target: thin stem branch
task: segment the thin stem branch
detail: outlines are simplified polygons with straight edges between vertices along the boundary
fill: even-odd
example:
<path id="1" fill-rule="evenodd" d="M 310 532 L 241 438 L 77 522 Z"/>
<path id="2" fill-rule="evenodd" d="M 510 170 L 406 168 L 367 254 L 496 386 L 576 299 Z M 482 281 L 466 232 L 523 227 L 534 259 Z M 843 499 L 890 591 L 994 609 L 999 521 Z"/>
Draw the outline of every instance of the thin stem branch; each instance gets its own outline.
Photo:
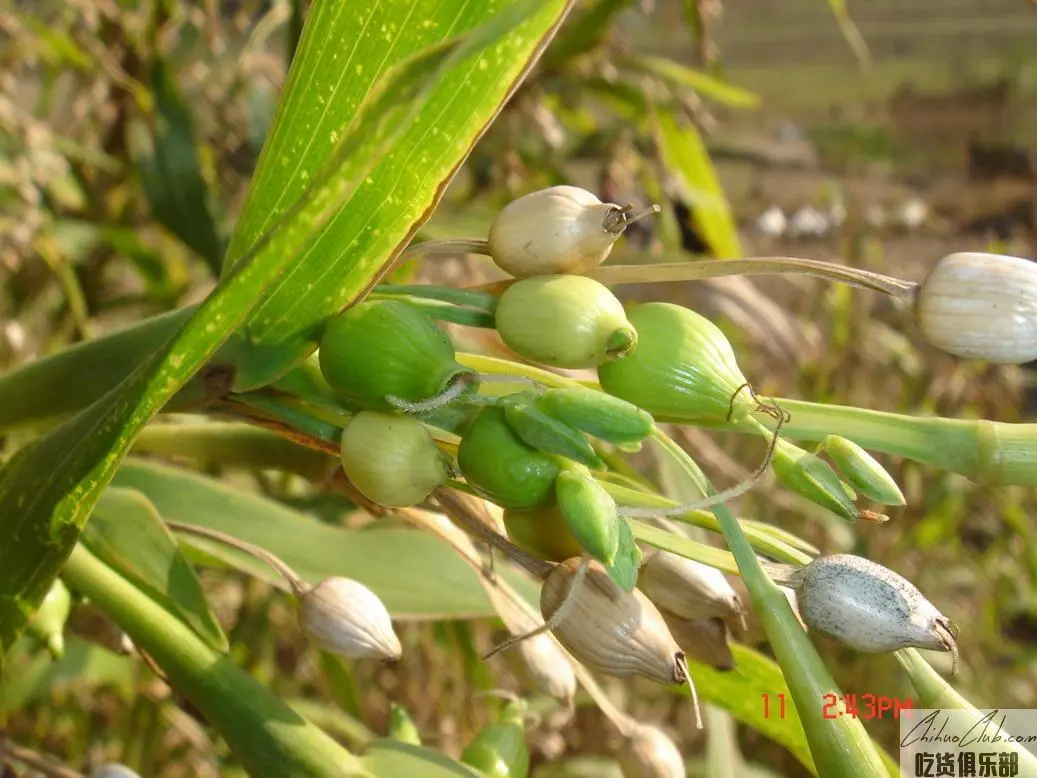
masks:
<path id="1" fill-rule="evenodd" d="M 6 740 L 4 747 L 5 755 L 32 768 L 48 778 L 84 778 L 83 774 L 69 768 L 58 762 L 52 757 L 46 756 L 26 747 L 20 746 Z M 2 769 L 2 763 L 0 763 L 0 769 Z"/>
<path id="2" fill-rule="evenodd" d="M 408 259 L 415 257 L 442 254 L 475 254 L 490 255 L 488 240 L 482 239 L 440 239 L 415 243 L 408 246 L 404 253 L 404 257 Z"/>
<path id="3" fill-rule="evenodd" d="M 171 530 L 212 540 L 250 555 L 265 563 L 282 576 L 292 589 L 296 597 L 300 597 L 310 589 L 309 585 L 286 563 L 274 554 L 260 547 L 219 531 L 208 528 L 172 520 L 166 520 L 165 523 Z"/>

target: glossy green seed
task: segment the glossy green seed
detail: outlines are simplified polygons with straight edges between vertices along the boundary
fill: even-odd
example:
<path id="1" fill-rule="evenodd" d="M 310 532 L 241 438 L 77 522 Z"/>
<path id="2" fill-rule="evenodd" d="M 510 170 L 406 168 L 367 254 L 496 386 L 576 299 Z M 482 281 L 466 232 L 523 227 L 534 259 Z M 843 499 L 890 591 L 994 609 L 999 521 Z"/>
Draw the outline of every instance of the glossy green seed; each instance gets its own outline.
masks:
<path id="1" fill-rule="evenodd" d="M 522 441 L 507 422 L 503 408 L 489 407 L 483 409 L 465 431 L 458 449 L 458 466 L 467 481 L 477 493 L 504 508 L 524 509 L 536 507 L 549 501 L 555 479 L 561 468 L 553 458 L 537 451 Z"/>
<path id="2" fill-rule="evenodd" d="M 350 406 L 378 410 L 392 410 L 395 406 L 385 398 L 395 397 L 411 403 L 422 402 L 439 395 L 454 381 L 463 376 L 475 374 L 455 362 L 453 346 L 446 334 L 423 313 L 399 301 L 375 300 L 363 302 L 348 309 L 328 323 L 320 343 L 319 362 L 322 375 L 338 397 Z"/>
<path id="3" fill-rule="evenodd" d="M 668 303 L 647 303 L 634 308 L 628 317 L 638 332 L 638 346 L 623 359 L 599 365 L 598 372 L 600 383 L 606 392 L 636 405 L 656 417 L 684 421 L 722 422 L 728 419 L 740 420 L 755 408 L 755 403 L 743 388 L 747 381 L 738 366 L 732 348 L 720 329 L 707 319 L 688 309 Z"/>

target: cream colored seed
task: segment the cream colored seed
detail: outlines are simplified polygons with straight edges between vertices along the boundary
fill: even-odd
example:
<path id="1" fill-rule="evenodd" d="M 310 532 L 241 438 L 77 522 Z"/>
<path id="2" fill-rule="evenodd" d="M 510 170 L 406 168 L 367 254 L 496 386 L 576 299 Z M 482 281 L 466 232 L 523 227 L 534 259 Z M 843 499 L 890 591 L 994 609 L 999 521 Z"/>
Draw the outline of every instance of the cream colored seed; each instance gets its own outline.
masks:
<path id="1" fill-rule="evenodd" d="M 617 756 L 624 778 L 685 778 L 686 774 L 684 760 L 676 746 L 670 738 L 658 728 L 650 725 L 638 724 L 625 737 Z"/>

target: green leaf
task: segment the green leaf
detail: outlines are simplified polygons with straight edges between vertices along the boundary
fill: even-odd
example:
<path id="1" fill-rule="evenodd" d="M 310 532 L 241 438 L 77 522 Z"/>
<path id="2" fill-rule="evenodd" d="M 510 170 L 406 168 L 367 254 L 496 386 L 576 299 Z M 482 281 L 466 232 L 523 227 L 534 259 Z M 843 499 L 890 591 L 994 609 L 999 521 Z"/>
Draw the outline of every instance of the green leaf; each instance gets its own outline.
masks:
<path id="1" fill-rule="evenodd" d="M 336 161 L 263 240 L 221 282 L 183 327 L 111 392 L 42 439 L 23 450 L 5 469 L 0 484 L 0 515 L 8 519 L 0 527 L 0 648 L 10 644 L 45 594 L 62 563 L 72 551 L 90 512 L 141 428 L 196 373 L 239 326 L 263 294 L 290 267 L 300 251 L 340 209 L 357 182 L 401 134 L 393 123 L 399 114 L 390 109 L 401 100 L 405 104 L 439 75 L 429 65 L 442 61 L 442 50 L 424 53 L 386 75 L 347 128 L 336 152 Z M 385 255 L 346 269 L 357 295 L 374 281 Z M 370 216 L 380 210 L 380 202 L 360 204 Z M 362 159 L 360 170 L 349 160 Z"/>
<path id="2" fill-rule="evenodd" d="M 165 343 L 192 315 L 194 308 L 186 308 L 145 320 L 107 336 L 84 342 L 41 359 L 0 377 L 0 431 L 34 426 L 59 419 L 86 407 L 111 390 L 131 374 L 137 365 Z"/>
<path id="3" fill-rule="evenodd" d="M 661 108 L 655 117 L 655 136 L 659 153 L 666 168 L 680 183 L 681 194 L 691 210 L 694 224 L 717 258 L 731 259 L 740 258 L 743 254 L 732 212 L 710 157 L 700 135 L 692 124 L 680 121 L 672 110 Z"/>
<path id="4" fill-rule="evenodd" d="M 365 584 L 381 598 L 395 619 L 451 619 L 487 617 L 495 614 L 474 573 L 447 545 L 429 534 L 397 526 L 376 526 L 355 531 L 328 525 L 265 498 L 240 492 L 215 480 L 185 470 L 131 459 L 122 466 L 113 483 L 144 493 L 163 518 L 210 527 L 259 546 L 279 556 L 310 584 L 332 575 L 351 577 Z M 264 580 L 284 587 L 283 581 L 264 564 L 224 546 L 185 535 L 182 542 L 205 550 L 212 557 L 246 570 Z M 538 602 L 539 587 L 528 578 L 507 570 L 502 575 L 532 602 Z"/>
<path id="5" fill-rule="evenodd" d="M 635 70 L 654 75 L 678 87 L 689 88 L 699 95 L 731 107 L 740 108 L 758 108 L 760 103 L 759 96 L 747 90 L 728 84 L 716 77 L 687 67 L 671 59 L 652 56 L 625 57 L 622 64 Z"/>
<path id="6" fill-rule="evenodd" d="M 227 640 L 218 622 L 210 610 L 200 582 L 155 509 L 143 494 L 126 488 L 109 488 L 100 498 L 90 522 L 83 533 L 81 541 L 93 555 L 131 581 L 153 599 L 194 629 L 214 649 L 224 653 L 228 648 Z"/>
<path id="7" fill-rule="evenodd" d="M 394 3 L 366 0 L 348 3 L 318 2 L 311 9 L 305 31 L 322 30 L 322 35 L 304 35 L 295 58 L 280 108 L 259 163 L 248 198 L 228 254 L 227 269 L 237 264 L 326 166 L 340 132 L 385 67 L 429 45 L 442 44 L 470 32 L 453 51 L 432 88 L 410 102 L 397 99 L 392 126 L 400 135 L 397 151 L 377 158 L 341 211 L 306 248 L 298 262 L 251 315 L 235 358 L 238 371 L 237 388 L 244 391 L 271 382 L 315 348 L 324 321 L 360 297 L 402 250 L 429 215 L 458 166 L 523 77 L 568 8 L 567 0 L 523 0 L 511 4 L 500 1 L 460 4 L 446 0 Z M 323 42 L 329 37 L 339 42 L 331 47 Z M 359 166 L 363 149 L 355 154 Z"/>
<path id="8" fill-rule="evenodd" d="M 563 67 L 576 58 L 596 48 L 605 38 L 613 26 L 614 17 L 632 0 L 596 0 L 569 21 L 559 34 L 545 57 L 545 67 L 552 69 Z"/>
<path id="9" fill-rule="evenodd" d="M 162 57 L 155 56 L 150 67 L 148 82 L 155 112 L 149 134 L 131 131 L 139 176 L 153 215 L 159 222 L 205 260 L 211 272 L 218 277 L 224 249 L 210 205 L 209 188 L 203 176 L 191 113 L 180 94 L 172 75 Z"/>
<path id="10" fill-rule="evenodd" d="M 133 451 L 194 460 L 202 465 L 253 470 L 275 469 L 298 474 L 318 483 L 329 474 L 337 463 L 336 459 L 325 453 L 308 448 L 274 432 L 242 423 L 196 423 L 152 424 L 143 430 L 134 443 Z"/>
<path id="11" fill-rule="evenodd" d="M 400 776 L 421 776 L 421 778 L 478 778 L 482 774 L 472 768 L 452 760 L 436 751 L 389 739 L 380 739 L 373 742 L 365 752 L 362 762 L 363 766 L 376 778 L 396 778 Z"/>

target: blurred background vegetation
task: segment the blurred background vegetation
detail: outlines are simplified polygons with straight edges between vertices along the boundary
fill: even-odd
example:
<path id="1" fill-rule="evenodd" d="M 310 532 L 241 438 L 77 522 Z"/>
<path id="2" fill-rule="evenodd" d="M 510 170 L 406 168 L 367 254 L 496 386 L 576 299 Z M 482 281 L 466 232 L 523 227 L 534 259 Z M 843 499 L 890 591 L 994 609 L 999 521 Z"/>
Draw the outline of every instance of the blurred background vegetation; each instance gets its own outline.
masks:
<path id="1" fill-rule="evenodd" d="M 1037 123 L 1037 6 L 1020 0 L 859 0 L 844 9 L 838 0 L 645 0 L 581 2 L 540 64 L 477 147 L 423 234 L 427 237 L 483 236 L 495 210 L 516 195 L 550 183 L 575 182 L 613 201 L 667 203 L 661 218 L 630 236 L 615 261 L 656 261 L 681 255 L 784 255 L 836 260 L 919 280 L 939 257 L 954 251 L 983 248 L 1032 258 L 1036 250 L 1037 184 L 1033 160 Z M 273 112 L 304 9 L 298 3 L 202 0 L 23 0 L 0 17 L 0 371 L 132 322 L 200 300 L 209 291 Z M 990 488 L 886 458 L 908 501 L 885 526 L 848 527 L 767 486 L 740 500 L 739 514 L 786 527 L 826 551 L 852 550 L 904 574 L 961 627 L 963 667 L 956 684 L 977 706 L 1037 707 L 1037 534 L 1034 495 L 1024 488 Z M 767 277 L 626 290 L 627 296 L 677 300 L 706 312 L 725 329 L 758 391 L 878 409 L 1016 421 L 1032 416 L 1028 370 L 965 364 L 921 344 L 906 314 L 879 297 L 811 280 Z M 290 605 L 265 582 L 223 573 L 205 578 L 213 602 L 232 639 L 234 660 L 351 744 L 386 731 L 390 701 L 405 705 L 428 743 L 454 755 L 491 717 L 485 691 L 519 688 L 505 661 L 478 659 L 503 633 L 488 621 L 417 621 L 399 626 L 406 650 L 398 666 L 321 664 L 298 635 Z M 125 654 L 117 630 L 88 603 L 74 609 L 63 660 L 27 652 L 3 684 L 9 737 L 83 769 L 117 758 L 148 776 L 228 776 L 222 748 L 149 668 Z M 571 723 L 547 717 L 531 733 L 535 764 L 608 754 L 617 736 L 594 707 L 580 706 Z M 610 681 L 605 687 L 637 717 L 664 725 L 702 775 L 705 736 L 692 728 L 688 703 L 647 682 Z M 210 461 L 204 471 L 334 523 L 348 521 L 351 507 L 314 485 L 264 472 L 229 472 Z M 847 692 L 907 697 L 910 689 L 893 657 L 865 657 L 818 640 L 834 676 Z M 686 432 L 698 460 L 724 484 L 748 476 L 759 453 L 739 437 Z M 714 726 L 766 775 L 804 776 L 804 767 L 778 746 L 749 729 Z M 398 275 L 466 286 L 496 278 L 490 264 L 474 258 L 398 270 Z M 892 749 L 897 724 L 890 720 L 867 723 L 880 742 Z M 16 430 L 1 440 L 8 453 L 25 438 Z M 588 774 L 608 775 L 607 763 L 591 761 Z"/>

